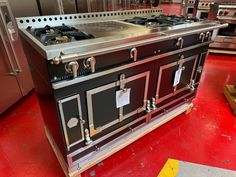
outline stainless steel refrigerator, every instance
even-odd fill
[[[0,114],[21,98],[26,95],[29,91],[33,89],[33,84],[31,76],[26,58],[19,38],[18,31],[17,27],[8,2],[4,0],[0,0]]]

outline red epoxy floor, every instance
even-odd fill
[[[187,115],[182,115],[145,136],[134,143],[85,172],[82,176],[85,177],[95,176],[100,177],[156,177],[158,173],[168,158],[171,158],[236,170],[236,117],[233,116],[223,94],[223,86],[227,83],[233,83],[236,78],[236,56],[214,55],[210,55],[207,60],[203,74],[202,81],[197,97],[194,101],[194,109]],[[21,101],[0,118],[0,177],[64,177],[63,173],[52,151],[44,133],[43,124],[36,95],[32,93]]]

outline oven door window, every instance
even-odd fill
[[[188,8],[187,11],[188,14],[192,14],[194,9],[195,8]]]
[[[89,125],[90,131],[90,135],[93,136],[110,127],[121,122],[126,119],[136,114],[145,110],[146,106],[147,93],[148,89],[149,77],[149,71],[142,73],[138,74],[131,77],[125,78],[125,76],[123,80],[118,80],[115,82],[101,86],[86,92],[88,112]]]
[[[201,12],[200,17],[200,19],[208,19],[208,17],[209,13],[207,12]]]

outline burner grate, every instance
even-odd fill
[[[46,27],[33,29],[30,27],[28,27],[27,30],[40,41],[45,45],[52,45],[64,43],[81,40],[96,38],[92,35],[90,34],[88,34],[79,30],[74,27],[63,25],[61,26],[51,27],[48,25],[44,26]]]

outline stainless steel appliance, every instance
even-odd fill
[[[213,1],[205,0],[199,0],[199,2],[198,2],[196,10],[194,16],[200,19],[208,19],[208,17],[210,9],[211,4],[215,4],[214,3]]]
[[[0,0],[0,44],[1,48],[0,53],[0,80],[1,84],[0,89],[0,114],[4,112],[8,108],[31,90],[33,89],[33,85],[31,75],[28,66],[26,58],[24,54],[20,40],[18,34],[18,30],[16,25],[15,20],[12,14],[7,1]]]
[[[182,15],[186,17],[194,17],[194,9],[196,5],[197,1],[195,0],[183,0],[182,5],[181,15]]]
[[[198,22],[182,17],[161,15],[161,10],[157,9],[136,10],[52,16],[19,18],[17,22],[21,32],[28,60],[32,69],[32,73],[45,124],[47,136],[64,170],[66,175],[77,176],[82,172],[158,127],[191,108],[192,100],[195,96],[207,54],[213,31],[228,26],[214,21],[204,21]]]
[[[216,19],[222,22],[223,23],[228,23],[229,25],[228,27],[224,29],[220,29],[217,36],[216,35],[215,41],[212,45],[211,43],[211,52],[220,53],[236,54],[236,2],[225,2],[223,3],[215,3],[211,8],[210,17],[208,18],[212,19]]]

